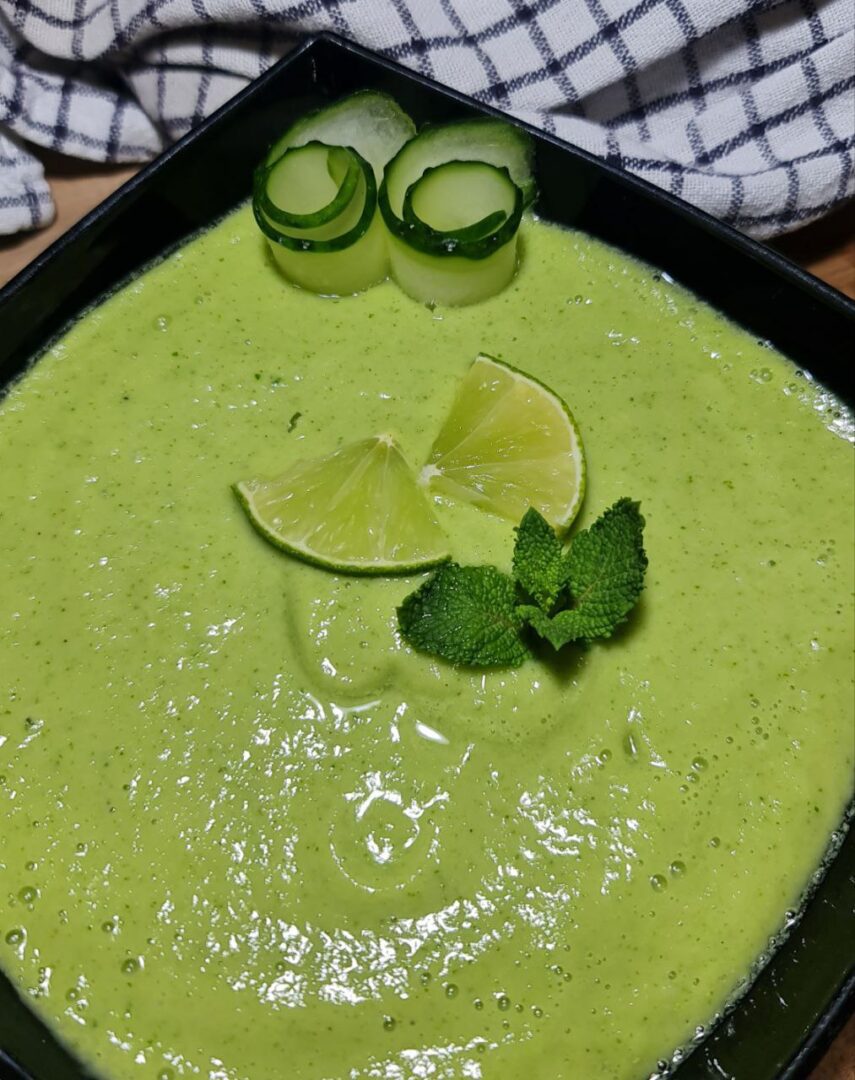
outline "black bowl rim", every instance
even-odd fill
[[[310,35],[186,134],[164,150],[44,249],[0,290],[0,316],[4,303],[24,288],[48,264],[90,228],[145,186],[177,155],[233,111],[244,108],[246,101],[300,56],[322,46],[342,50],[403,77],[463,107],[504,120],[573,157],[579,158],[621,185],[638,191],[646,198],[667,208],[677,217],[691,221],[752,260],[788,280],[823,305],[855,324],[855,301],[762,242],[744,234],[699,207],[606,160],[510,114],[478,100],[327,30]],[[855,956],[845,976],[831,992],[826,1007],[778,1075],[778,1080],[803,1080],[851,1015],[855,1015]],[[28,1080],[0,1046],[0,1080]],[[711,1029],[715,1030],[732,1008],[739,1008],[740,996]],[[101,303],[112,290],[106,291],[94,303]],[[812,895],[808,895],[803,908],[812,903]],[[782,942],[781,950],[787,949],[789,941]],[[126,282],[120,281],[113,288],[121,288]]]

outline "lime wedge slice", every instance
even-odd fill
[[[450,412],[434,444],[420,479],[441,491],[517,522],[532,505],[556,528],[565,528],[571,524],[581,505],[585,487],[585,459],[579,430],[567,405],[548,387],[508,364],[483,354],[478,356],[463,379]]]
[[[270,542],[290,554],[332,571],[357,574],[400,574],[419,571],[448,559],[447,541],[414,474],[391,435],[382,435],[345,445],[329,455],[296,463],[275,479],[248,479],[233,486],[254,527]]]

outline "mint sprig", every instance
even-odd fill
[[[456,664],[478,667],[516,667],[533,654],[525,639],[527,626],[558,650],[570,642],[608,638],[628,617],[642,592],[647,561],[643,545],[644,522],[638,503],[622,497],[589,528],[576,534],[567,548],[539,512],[530,507],[517,528],[512,577],[491,566],[463,567],[453,562],[444,565],[402,603],[397,612],[400,634],[412,647]]]

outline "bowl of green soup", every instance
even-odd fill
[[[35,1080],[215,1078],[221,1080],[696,1078],[802,1077],[852,1007],[853,838],[847,831],[853,784],[851,344],[855,305],[774,254],[670,195],[541,133],[531,132],[538,198],[522,215],[517,273],[497,294],[465,306],[419,302],[387,280],[353,296],[322,297],[286,283],[252,217],[252,170],[284,129],[311,110],[366,88],[391,95],[420,128],[490,111],[354,46],[324,35],[298,49],[131,181],[0,292],[0,669],[5,674],[0,723],[0,1076]],[[601,510],[631,495],[645,514],[646,587],[630,620],[608,639],[488,670],[449,664],[407,646],[394,615],[426,574],[351,576],[283,555],[251,529],[231,485],[379,432],[392,432],[412,461],[424,461],[472,361],[483,353],[566,401],[585,446],[586,490],[575,528],[592,532]],[[446,529],[453,559],[510,569],[515,527],[495,515],[448,504]]]

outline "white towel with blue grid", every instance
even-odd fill
[[[851,0],[282,0],[0,0],[0,234],[35,228],[50,221],[54,210],[49,187],[28,143],[96,161],[145,161],[201,120],[310,33],[329,29],[557,135],[665,188],[757,237],[786,232],[827,212],[855,191],[855,15]]]

